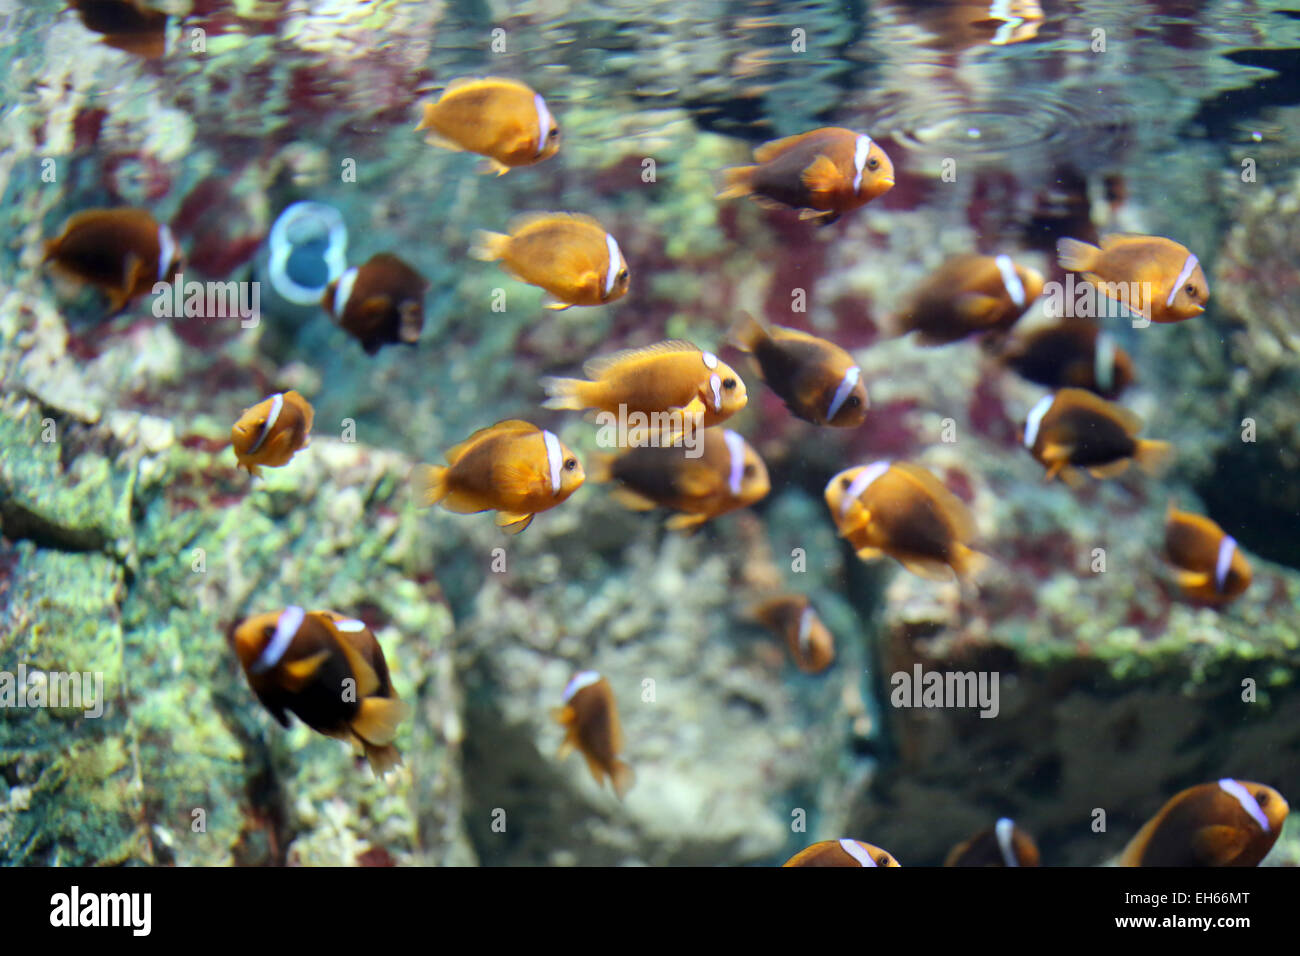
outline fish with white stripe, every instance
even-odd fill
[[[1040,865],[1039,850],[1032,837],[1010,819],[1005,817],[997,820],[994,826],[979,832],[969,839],[953,847],[944,863],[945,867],[1036,867]]]
[[[288,464],[295,454],[310,444],[310,434],[314,419],[314,409],[298,392],[290,390],[272,395],[243,412],[231,430],[231,443],[239,465],[257,477],[261,467],[280,467]]]
[[[1241,596],[1251,584],[1253,572],[1250,563],[1235,540],[1210,518],[1180,510],[1170,503],[1165,520],[1165,557],[1176,568],[1176,582],[1183,596],[1191,602],[1221,607]]]
[[[1172,323],[1190,319],[1205,311],[1210,292],[1207,279],[1197,256],[1180,243],[1165,237],[1119,234],[1105,237],[1099,247],[1070,238],[1062,238],[1057,242],[1058,262],[1065,271],[1082,273],[1099,293],[1128,307],[1131,311],[1156,323]]]
[[[1276,841],[1289,812],[1289,804],[1277,790],[1263,784],[1224,777],[1215,782],[1201,784],[1182,791],[1169,800],[1135,835],[1121,855],[1118,865],[1133,867],[1249,867],[1259,865]]]
[[[1025,314],[1043,291],[1044,278],[1037,270],[1016,263],[1007,255],[985,255],[965,254],[948,259],[917,284],[892,322],[896,335],[915,333],[918,344],[929,346],[949,344],[971,336],[1006,332]]]
[[[503,175],[514,168],[533,165],[554,156],[560,148],[559,126],[542,95],[517,80],[495,77],[455,79],[449,84],[436,102],[423,104],[422,117],[416,131],[427,130],[426,142],[449,150],[474,152],[487,158],[484,171]]]
[[[1029,412],[1022,434],[1022,444],[1046,469],[1045,480],[1050,481],[1059,476],[1066,484],[1075,485],[1081,482],[1080,470],[1085,470],[1099,480],[1123,474],[1133,461],[1149,474],[1160,474],[1173,457],[1174,450],[1170,443],[1137,437],[1143,426],[1142,419],[1132,411],[1083,389],[1065,388],[1041,398]]]
[[[753,617],[784,641],[797,667],[805,673],[821,673],[829,667],[835,656],[834,638],[805,595],[795,594],[780,594],[765,600],[751,610]]]
[[[861,841],[849,839],[838,839],[819,842],[807,847],[785,862],[782,867],[901,867],[898,861],[888,852],[877,846]]]
[[[481,231],[476,233],[470,255],[482,261],[499,261],[504,271],[522,281],[540,288],[547,292],[546,309],[560,310],[575,306],[596,306],[614,302],[626,294],[630,285],[630,274],[626,260],[616,239],[595,218],[575,213],[536,213],[518,217],[510,224],[509,234]]]

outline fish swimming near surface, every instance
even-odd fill
[[[1024,379],[1052,389],[1082,388],[1112,401],[1135,381],[1136,375],[1131,356],[1115,342],[1110,333],[1102,331],[1096,323],[1086,319],[1067,319],[997,343],[994,348],[997,359]]]
[[[1006,332],[1021,318],[1043,291],[1043,277],[1036,270],[1016,264],[1008,255],[991,256],[969,254],[951,258],[919,283],[893,321],[898,335],[915,332],[918,343],[929,346],[948,344],[976,334]]]
[[[986,563],[987,557],[968,546],[975,536],[975,522],[965,505],[928,470],[909,462],[884,460],[848,469],[834,476],[825,487],[824,497],[841,537],[847,538],[861,560],[873,560],[886,555],[900,562],[908,571],[931,580],[945,581],[972,576]]]
[[[260,472],[260,467],[280,467],[288,464],[296,452],[308,446],[314,418],[314,409],[296,390],[272,395],[255,405],[245,410],[232,428],[231,441],[239,465],[256,477]]]
[[[828,224],[886,193],[894,184],[894,169],[889,157],[869,136],[845,128],[827,127],[767,143],[754,150],[755,165],[729,168],[722,172],[724,185],[717,198],[723,199],[747,196],[764,206],[800,210],[800,217]]]
[[[1029,413],[1023,433],[1023,444],[1047,470],[1045,478],[1049,481],[1058,476],[1072,486],[1079,481],[1078,469],[1085,469],[1096,478],[1103,479],[1122,474],[1134,460],[1148,474],[1159,474],[1172,458],[1174,448],[1166,442],[1137,438],[1143,422],[1136,414],[1083,389],[1067,388],[1042,398]]]
[[[1058,262],[1068,272],[1080,272],[1105,296],[1124,305],[1131,311],[1158,323],[1170,323],[1186,320],[1204,312],[1209,296],[1208,282],[1197,257],[1181,244],[1167,238],[1141,235],[1116,234],[1103,238],[1100,248],[1071,238],[1062,238],[1057,242]]]
[[[1289,811],[1288,803],[1277,790],[1261,784],[1225,778],[1215,782],[1194,786],[1175,795],[1140,829],[1120,856],[1119,865],[1130,867],[1250,867],[1258,865],[1276,842]]]
[[[97,286],[109,296],[114,315],[138,297],[152,292],[156,283],[170,281],[181,266],[181,254],[171,228],[159,222],[146,210],[128,207],[88,210],[75,214],[66,222],[60,235],[46,244],[43,259],[64,276]]]
[[[554,156],[560,148],[560,130],[543,97],[524,83],[509,78],[458,78],[449,84],[436,102],[423,104],[423,117],[416,130],[428,130],[429,143],[454,151],[469,151],[488,158],[487,171],[502,175],[514,168],[533,165]]]
[[[635,781],[633,769],[618,756],[624,748],[623,734],[611,686],[606,678],[594,671],[581,671],[570,680],[564,691],[564,705],[552,712],[553,719],[565,729],[565,737],[556,759],[563,760],[575,748],[582,754],[595,781],[601,786],[608,779],[619,799],[623,798]]]
[[[284,728],[291,726],[287,714],[292,712],[315,731],[350,743],[365,756],[377,776],[402,763],[393,742],[399,725],[410,712],[393,688],[382,647],[363,622],[329,611],[306,612],[299,606],[289,606],[282,611],[255,615],[236,625],[233,634],[234,647],[247,679],[258,699]]]
[[[359,341],[367,354],[373,354],[386,344],[404,343],[413,345],[418,342],[424,323],[423,301],[430,284],[422,275],[397,256],[389,253],[382,253],[374,256],[362,265],[348,269],[336,280],[328,285],[322,300],[323,306],[336,322]]]
[[[1184,596],[1195,602],[1222,606],[1240,596],[1250,585],[1252,578],[1251,566],[1233,537],[1225,533],[1219,525],[1207,517],[1178,510],[1171,504],[1167,511],[1165,525],[1165,555],[1177,569],[1177,583]]]
[[[535,514],[555,507],[569,498],[584,483],[585,475],[580,462],[555,434],[522,420],[506,420],[480,430],[446,452],[447,466],[420,466],[414,480],[425,505],[439,504],[456,514],[497,510],[496,523],[511,535],[521,532],[531,523]]]
[[[1032,838],[1008,818],[999,818],[994,827],[982,831],[952,848],[944,864],[945,867],[1036,867],[1040,865],[1039,850]]]
[[[744,315],[732,330],[731,340],[739,348],[752,354],[764,381],[783,401],[792,414],[815,425],[828,425],[838,427],[856,427],[865,421],[869,402],[861,369],[847,352],[831,342],[804,332],[775,325],[768,327],[752,316]]]
[[[891,854],[876,846],[860,841],[848,839],[839,839],[819,842],[807,847],[785,862],[783,867],[897,867],[901,866]]]
[[[483,261],[499,261],[505,271],[519,280],[543,289],[549,295],[546,308],[560,310],[575,306],[595,306],[610,303],[625,295],[630,285],[630,273],[616,239],[591,217],[573,213],[541,213],[519,217],[511,223],[509,234],[479,231],[471,249],[472,256]]]
[[[86,28],[101,35],[104,44],[146,59],[157,59],[168,53],[168,31],[171,17],[165,12],[154,8],[142,0],[69,0],[70,4],[77,12]]]
[[[805,673],[820,673],[830,666],[835,656],[833,637],[805,595],[787,594],[774,596],[762,602],[752,610],[753,616],[785,642],[797,667]]]
[[[765,497],[771,487],[766,465],[756,451],[737,432],[722,428],[708,428],[702,432],[702,447],[694,451],[682,444],[667,446],[645,445],[630,448],[615,457],[600,460],[597,481],[616,481],[620,486],[612,495],[626,507],[643,511],[663,507],[679,512],[667,521],[669,530],[689,531],[716,517],[753,504]]]

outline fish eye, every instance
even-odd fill
[[[841,479],[841,488],[845,490],[849,488],[851,484],[851,480],[846,477]]]
[[[620,282],[625,282],[628,278],[628,272],[625,268],[620,270],[617,276],[617,280]]]
[[[1256,801],[1260,808],[1262,808],[1266,806],[1268,802],[1268,794],[1264,791],[1260,791],[1255,796]]]
[[[878,159],[872,157],[867,161],[866,165],[869,170],[875,170],[879,168],[880,164]]]
[[[1197,295],[1197,290],[1195,286],[1191,284],[1189,284],[1185,287],[1185,291],[1189,297],[1195,298]]]
[[[578,463],[576,459],[571,457],[565,460],[564,467],[566,471],[574,471],[577,467]]]
[[[877,865],[880,867],[887,867],[891,861],[888,855],[882,854],[877,858]]]
[[[752,464],[748,464],[744,466],[743,473],[745,477],[753,477],[755,470],[754,466]]]
[[[737,383],[735,378],[729,378],[723,380],[722,387],[727,390],[732,390],[736,388]]]
[[[847,407],[854,408],[858,407],[860,404],[860,399],[855,395],[850,395],[845,403]]]
[[[268,641],[273,638],[275,631],[275,627],[269,625],[263,628],[263,638]]]

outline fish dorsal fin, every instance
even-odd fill
[[[895,462],[891,468],[904,474],[913,482],[922,488],[937,502],[956,528],[958,536],[963,539],[973,538],[975,531],[974,523],[968,510],[957,496],[927,469],[910,462]]]
[[[610,354],[590,358],[583,366],[584,373],[591,379],[599,379],[618,365],[639,359],[646,359],[670,353],[692,352],[703,353],[698,347],[686,340],[669,340],[646,346],[624,349]],[[701,360],[701,369],[706,368]]]
[[[839,169],[831,159],[823,154],[819,154],[816,158],[803,172],[801,178],[804,185],[812,192],[830,192],[837,188],[844,179]],[[822,214],[818,212],[813,215]]]
[[[357,699],[361,700],[374,694],[380,689],[380,682],[377,674],[360,652],[345,635],[338,631],[333,620],[324,617],[337,644],[342,651],[348,664],[350,672],[357,681]]]
[[[1084,407],[1101,416],[1117,418],[1128,434],[1134,435],[1143,428],[1143,420],[1138,414],[1122,406],[1108,401],[1088,390],[1071,388],[1058,390],[1057,395],[1058,399],[1063,395],[1067,395],[1070,402],[1075,405]]]
[[[528,228],[544,222],[564,222],[591,227],[603,233],[607,231],[603,225],[596,219],[586,214],[567,212],[534,212],[517,215],[510,220],[508,229],[511,236],[517,236]]]
[[[521,420],[505,420],[480,429],[459,444],[455,445],[446,452],[446,459],[449,464],[454,464],[475,446],[491,437],[518,434],[541,433],[535,425]]]
[[[757,147],[752,154],[756,163],[767,163],[795,147],[807,137],[810,133],[803,133],[769,142]]]
[[[1099,247],[1103,250],[1108,250],[1114,246],[1137,240],[1146,240],[1153,237],[1136,233],[1119,232],[1106,235],[1100,241]]]
[[[1244,829],[1220,824],[1207,826],[1196,831],[1191,840],[1193,852],[1204,865],[1224,865],[1237,857],[1249,841],[1249,833]]]
[[[443,95],[467,91],[474,88],[506,87],[526,92],[531,96],[533,92],[529,87],[517,80],[500,77],[489,76],[485,77],[459,77],[450,81],[443,91]]]

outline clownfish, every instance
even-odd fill
[[[846,351],[831,342],[804,332],[775,325],[768,327],[752,316],[744,315],[732,331],[731,339],[738,348],[752,354],[764,381],[783,401],[792,414],[815,425],[828,425],[838,427],[855,427],[865,422],[868,399],[860,368]]]
[[[702,416],[699,422],[704,428],[720,423],[745,407],[748,398],[745,384],[735,372],[712,353],[683,340],[671,340],[644,347],[629,349],[588,360],[582,369],[591,381],[569,378],[543,378],[541,384],[548,396],[543,407],[554,409],[596,409],[618,415],[639,413],[648,416],[663,412],[679,411],[685,415]]]
[[[1184,595],[1191,600],[1212,605],[1224,605],[1240,596],[1251,584],[1253,570],[1234,538],[1226,534],[1219,525],[1209,518],[1175,509],[1171,503],[1167,511],[1165,526],[1165,555],[1177,569],[1177,583]]]
[[[148,59],[155,59],[163,56],[168,50],[167,33],[170,18],[167,13],[153,8],[141,0],[70,0],[70,5],[75,9],[86,28],[102,35],[103,44]]]
[[[999,818],[994,827],[982,831],[969,839],[953,847],[944,863],[944,867],[1036,867],[1040,865],[1039,850],[1032,838],[1008,818]]]
[[[826,127],[764,144],[754,151],[755,165],[730,168],[722,171],[724,186],[717,198],[724,199],[747,196],[764,206],[799,209],[801,219],[814,219],[824,225],[886,193],[894,184],[894,169],[888,156],[869,136],[839,127]]]
[[[970,254],[949,259],[920,283],[894,321],[898,334],[915,333],[921,345],[941,345],[958,341],[970,335],[1006,331],[1024,314],[1043,291],[1043,276],[1034,269],[1016,265],[1008,255],[987,256]]]
[[[1069,319],[1014,338],[998,347],[996,355],[1002,363],[1027,380],[1054,390],[1069,387],[1086,389],[1108,399],[1114,399],[1136,380],[1132,358],[1118,345],[1110,334],[1101,330],[1096,323],[1083,319]]]
[[[504,270],[519,280],[543,289],[550,296],[545,307],[558,311],[573,306],[596,306],[615,301],[627,293],[630,281],[628,267],[616,239],[590,216],[567,213],[541,213],[521,217],[512,222],[510,235],[479,231],[470,254],[481,261],[500,261]]]
[[[860,841],[847,839],[818,842],[804,849],[784,863],[783,867],[901,867],[893,856],[879,847]]]
[[[1060,267],[1070,272],[1081,272],[1099,291],[1138,314],[1158,323],[1168,323],[1186,320],[1204,312],[1209,296],[1208,282],[1197,257],[1181,244],[1163,237],[1121,234],[1104,237],[1099,247],[1070,238],[1062,238],[1056,243]]]
[[[624,746],[621,725],[611,687],[607,679],[595,671],[583,671],[572,677],[564,691],[563,706],[552,711],[553,719],[565,729],[565,737],[557,755],[557,760],[564,760],[575,747],[581,752],[596,783],[601,786],[608,779],[619,799],[623,798],[635,781],[635,775],[631,767],[619,758]]]
[[[910,462],[879,461],[845,470],[831,478],[823,493],[841,537],[847,538],[860,559],[867,561],[886,555],[900,562],[907,570],[924,578],[941,581],[967,577],[977,571],[987,558],[968,545],[975,535],[975,523],[965,505],[927,470]]]
[[[415,131],[430,130],[427,140],[430,144],[454,151],[469,151],[488,158],[487,171],[502,175],[517,167],[534,165],[555,155],[560,146],[560,130],[543,97],[522,82],[488,76],[484,78],[459,78],[450,83],[436,102],[423,104],[423,117]]]
[[[696,442],[702,442],[702,448],[685,442],[667,446],[645,445],[630,448],[616,457],[599,461],[598,481],[613,481],[621,484],[612,496],[631,510],[646,511],[662,506],[679,512],[667,521],[669,530],[691,531],[711,519],[757,502],[767,495],[771,485],[765,464],[756,451],[737,432],[721,428],[710,428],[696,434]]]
[[[805,673],[820,673],[830,666],[835,656],[833,637],[814,609],[806,596],[790,594],[772,597],[755,607],[752,612],[755,618],[785,642],[797,667]]]
[[[156,283],[171,281],[182,263],[179,248],[170,227],[158,223],[150,213],[142,209],[123,207],[82,211],[69,218],[59,236],[45,244],[44,260],[65,276],[100,287],[109,297],[115,314],[135,299],[152,291]]]
[[[1096,478],[1103,479],[1122,474],[1133,460],[1148,474],[1157,474],[1170,462],[1173,447],[1166,442],[1136,438],[1142,427],[1142,419],[1131,411],[1083,389],[1067,388],[1042,398],[1029,413],[1023,433],[1023,444],[1047,470],[1045,480],[1050,481],[1059,475],[1068,484],[1075,485],[1080,480],[1077,469],[1085,469]]]
[[[497,510],[496,523],[512,535],[523,531],[531,522],[535,514],[558,506],[584,483],[584,469],[570,450],[551,432],[522,420],[506,420],[479,430],[446,452],[447,466],[422,466],[417,470],[415,482],[426,505],[439,504],[456,514]]]
[[[350,268],[328,285],[322,299],[322,305],[336,322],[359,341],[367,354],[373,354],[386,344],[404,343],[413,345],[418,342],[424,323],[423,300],[430,284],[423,276],[398,257],[388,253],[380,253],[360,266]]]
[[[290,606],[282,611],[255,615],[237,624],[232,641],[242,668],[255,695],[282,726],[289,727],[288,711],[318,732],[351,743],[358,752],[363,753],[377,776],[402,763],[394,743],[397,727],[410,711],[393,688],[382,647],[363,622],[328,611],[305,612],[300,606]]]
[[[239,465],[256,477],[260,472],[260,467],[280,467],[287,464],[297,451],[308,446],[314,417],[314,409],[298,392],[292,390],[273,395],[245,410],[232,428],[231,441]]]
[[[1137,833],[1122,853],[1118,865],[1130,867],[1249,867],[1258,865],[1276,842],[1289,811],[1288,802],[1273,788],[1256,783],[1225,778],[1216,782],[1193,786],[1174,796]]]

